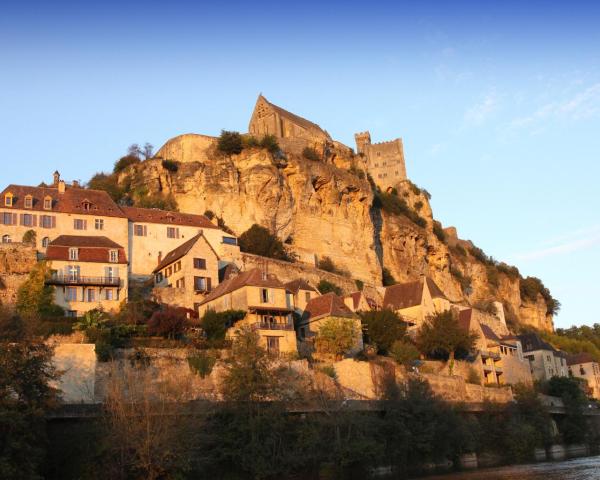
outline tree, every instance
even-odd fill
[[[321,157],[314,148],[309,147],[305,147],[302,152],[303,157],[309,160],[314,161],[320,161]]]
[[[177,337],[183,333],[186,321],[186,315],[183,309],[167,308],[164,310],[155,312],[148,322],[148,333],[151,335],[157,335],[172,339]]]
[[[275,259],[287,261],[294,261],[293,257],[287,250],[282,242],[266,228],[254,223],[246,232],[239,237],[238,241],[241,251]]]
[[[113,174],[118,174],[122,172],[131,166],[140,163],[141,161],[140,157],[136,154],[129,154],[122,157],[115,163],[113,170]]]
[[[332,292],[339,296],[343,293],[341,288],[337,285],[327,280],[323,279],[318,283],[317,288],[317,289],[322,295],[326,293]]]
[[[410,366],[414,362],[420,358],[420,352],[410,341],[406,340],[396,340],[392,345],[390,349],[390,355],[397,363],[401,365]]]
[[[385,266],[382,270],[382,282],[383,286],[390,286],[396,284],[397,282],[396,280],[391,273]]]
[[[566,443],[581,443],[585,441],[589,433],[589,426],[584,415],[584,410],[587,405],[587,398],[583,391],[584,385],[584,381],[576,378],[560,377],[555,376],[548,381],[547,390],[548,395],[560,397],[565,405],[566,415],[559,422],[559,429]]]
[[[239,132],[222,130],[218,140],[217,146],[218,150],[224,153],[229,155],[242,153],[243,147],[243,141],[241,136]]]
[[[417,336],[416,343],[419,350],[432,358],[438,358],[449,359],[449,365],[450,375],[452,375],[455,358],[465,358],[473,349],[476,341],[478,337],[477,334],[467,331],[460,326],[453,310],[448,310],[430,317],[422,326]]]
[[[50,274],[50,270],[46,262],[42,261],[37,263],[30,272],[28,278],[17,291],[17,295],[16,308],[18,313],[25,316],[48,317],[55,317],[64,316],[64,310],[54,303],[54,288],[44,283]]]
[[[353,319],[339,318],[332,317],[325,321],[319,328],[316,340],[316,349],[319,353],[333,356],[336,358],[340,358],[346,353],[352,349],[356,344],[359,333],[355,327],[355,323]]]
[[[36,244],[36,240],[37,236],[35,231],[33,230],[30,230],[26,231],[22,238],[22,243],[27,244],[29,244],[35,246]]]
[[[280,153],[280,147],[277,141],[277,138],[273,135],[266,135],[261,139],[260,146],[264,148],[274,155]]]
[[[118,203],[123,199],[125,192],[123,188],[118,184],[117,175],[113,174],[109,174],[102,172],[98,172],[87,182],[87,188],[97,190],[101,190],[107,192],[114,201]]]
[[[365,328],[368,341],[376,346],[379,353],[386,354],[394,343],[404,337],[406,332],[406,324],[402,320],[397,313],[389,309],[386,309],[378,311],[374,310],[360,313],[361,320]]]

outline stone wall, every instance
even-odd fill
[[[10,243],[8,244],[0,244],[0,304],[12,307],[16,301],[16,295],[19,288],[27,279],[30,271],[35,265],[37,261],[37,254],[35,248],[29,245],[18,243]]]

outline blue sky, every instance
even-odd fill
[[[539,276],[563,304],[556,326],[600,322],[600,314],[593,304],[600,295],[600,190],[600,4],[588,2],[401,2],[265,2],[214,4],[195,2],[22,2],[0,6],[0,130],[3,183],[38,184],[58,168],[67,179],[87,180],[95,171],[108,170],[129,144],[149,142],[158,147],[170,137],[187,132],[217,134],[223,128],[245,131],[257,93],[322,125],[337,139],[353,146],[353,133],[369,129],[374,141],[403,137],[409,177],[432,193],[434,213],[446,225],[456,225],[462,238],[471,239],[493,257],[516,264],[523,274]]]

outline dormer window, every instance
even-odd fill
[[[118,261],[118,250],[110,250],[109,253],[109,261],[112,263],[117,263]]]
[[[91,209],[92,204],[88,200],[84,200],[82,203],[82,209],[87,212],[89,212]]]
[[[48,196],[47,195],[44,199],[44,201],[43,206],[44,210],[51,210],[52,208],[52,197]]]
[[[69,248],[69,260],[74,260],[74,261],[78,260],[78,248]]]
[[[26,195],[24,199],[24,208],[31,209],[33,205],[33,197],[30,195]]]
[[[13,205],[13,194],[9,192],[5,194],[4,205],[8,207],[12,207]]]

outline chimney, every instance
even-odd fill
[[[157,264],[160,264],[162,260],[162,251],[159,251],[158,255],[158,259]]]
[[[79,188],[80,186],[79,181],[77,180],[73,180],[72,183],[72,187],[75,188]]]
[[[58,193],[60,194],[64,194],[66,189],[66,185],[64,180],[59,180],[58,183]]]
[[[56,170],[53,174],[53,186],[57,187],[59,183],[60,179],[60,173],[57,171]]]

